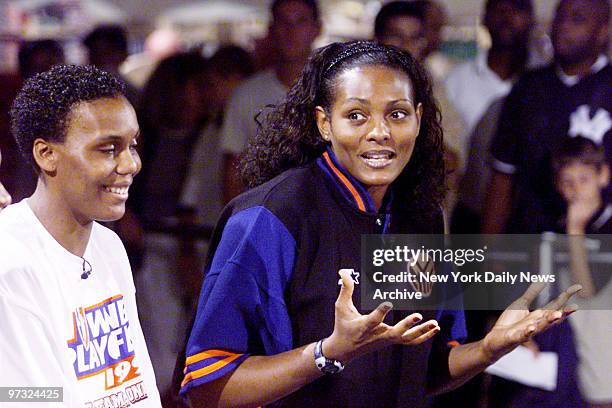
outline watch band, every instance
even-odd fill
[[[330,374],[335,374],[341,372],[344,368],[343,363],[337,360],[327,358],[323,355],[322,348],[322,344],[325,339],[321,339],[315,344],[314,351],[314,358],[316,367],[323,373],[327,375]]]

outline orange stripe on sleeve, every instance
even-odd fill
[[[193,380],[200,378],[220,369],[224,367],[244,354],[236,354],[223,360],[197,370],[187,373],[181,385],[181,387],[185,386],[188,383]]]
[[[365,212],[366,210],[364,203],[361,197],[350,182],[335,166],[331,160],[328,153],[324,151],[323,156],[328,164],[334,172],[338,178],[342,181],[351,193],[355,199],[360,210]]]
[[[205,359],[213,357],[226,357],[239,356],[243,354],[234,353],[222,350],[213,349],[211,350],[207,350],[188,357],[187,356],[186,362],[186,366],[192,364],[196,363]]]
[[[460,345],[460,343],[454,340],[452,341],[447,342],[447,345],[451,347],[456,347]]]

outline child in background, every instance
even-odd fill
[[[610,372],[612,365],[612,338],[609,333],[612,326],[612,283],[609,268],[603,270],[591,269],[587,260],[587,253],[584,243],[584,234],[612,234],[612,204],[603,193],[610,181],[610,169],[606,162],[604,149],[588,139],[581,137],[576,137],[567,140],[555,154],[552,161],[556,187],[567,205],[566,215],[560,224],[561,230],[569,235],[570,266],[572,282],[581,284],[584,288],[578,295],[577,303],[581,312],[569,319],[573,329],[579,358],[578,373],[581,390],[590,407],[612,407],[612,376]]]

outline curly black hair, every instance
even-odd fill
[[[32,150],[34,141],[38,138],[54,142],[63,142],[67,130],[68,116],[73,106],[81,102],[91,101],[107,97],[115,97],[124,96],[126,85],[111,74],[91,66],[57,65],[47,71],[38,74],[27,80],[15,99],[10,113],[12,132],[21,154],[33,167],[38,175],[41,171],[33,159]]]
[[[416,213],[426,217],[439,213],[445,190],[445,177],[443,141],[440,111],[433,96],[431,82],[423,67],[408,53],[397,48],[368,41],[352,41],[344,43],[334,43],[316,50],[303,70],[301,76],[288,93],[284,101],[267,114],[260,126],[256,137],[249,145],[241,164],[242,179],[248,187],[254,187],[267,181],[288,169],[304,165],[318,158],[329,144],[320,136],[315,119],[315,107],[320,106],[329,114],[334,101],[334,91],[335,79],[343,72],[354,67],[368,65],[380,65],[406,73],[412,82],[416,107],[419,102],[423,107],[420,130],[410,161],[392,185],[394,196],[394,205],[403,212]]]

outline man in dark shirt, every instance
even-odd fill
[[[536,233],[553,228],[563,209],[561,198],[555,191],[550,168],[550,154],[568,136],[581,135],[604,145],[607,157],[612,157],[612,120],[609,115],[612,110],[612,71],[605,53],[609,39],[609,24],[610,6],[608,0],[561,0],[553,22],[552,35],[555,58],[551,66],[525,74],[512,90],[503,108],[498,131],[492,142],[493,168],[494,172],[489,188],[484,217],[483,231],[487,233],[513,232],[518,233]]]
[[[487,193],[483,221],[483,233],[537,233],[555,229],[564,207],[561,197],[555,190],[551,168],[551,155],[567,138],[580,135],[604,146],[607,157],[612,157],[612,121],[609,113],[612,109],[612,69],[605,54],[608,45],[610,5],[608,0],[560,0],[554,19],[551,34],[554,51],[554,61],[550,66],[527,73],[516,84],[507,98],[501,113],[498,130],[491,144],[493,174]],[[571,328],[565,323],[534,339],[541,351],[555,351],[559,355],[557,388],[555,392],[542,391],[534,388],[520,387],[515,383],[493,385],[493,395],[505,395],[512,406],[577,407],[582,405],[576,382],[576,356]]]

